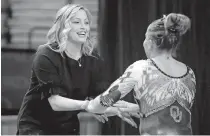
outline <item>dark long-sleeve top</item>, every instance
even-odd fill
[[[67,57],[65,53],[62,55],[50,49],[48,45],[43,45],[39,47],[34,59],[32,67],[31,79],[31,83],[29,88],[27,92],[24,97],[23,102],[20,109],[18,117],[18,129],[41,129],[48,132],[48,134],[71,134],[68,132],[74,131],[78,131],[79,127],[79,123],[77,115],[80,111],[53,111],[49,103],[47,98],[54,94],[73,99],[78,100],[84,100],[88,97],[96,96],[100,94],[104,89],[107,80],[104,80],[103,61],[95,54],[96,57],[82,55],[81,60],[81,67],[76,60]],[[50,45],[53,49],[57,47],[57,42]]]

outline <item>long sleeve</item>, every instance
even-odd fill
[[[103,113],[106,109],[106,108],[111,106],[126,95],[127,94],[133,89],[136,87],[141,79],[142,71],[141,66],[141,62],[135,62],[135,63],[129,66],[126,70],[123,75],[119,77],[116,81],[112,83],[110,87],[102,94],[101,95],[96,97],[95,99],[90,102],[87,110],[88,110],[91,112],[99,113]],[[142,66],[143,68],[143,65]]]

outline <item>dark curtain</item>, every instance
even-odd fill
[[[152,21],[161,17],[165,14],[173,12],[185,14],[191,18],[192,24],[190,32],[183,36],[181,45],[177,49],[175,55],[177,59],[183,62],[192,68],[195,72],[197,80],[197,88],[196,99],[192,111],[192,125],[194,134],[210,134],[210,119],[209,115],[210,111],[210,99],[207,98],[210,96],[210,45],[209,46],[210,40],[208,33],[210,30],[209,23],[210,25],[210,1],[206,0],[99,0],[99,41],[101,49],[101,53],[107,63],[107,76],[113,82],[117,77],[121,75],[126,68],[128,66],[137,60],[146,58],[143,48],[144,35],[148,26]],[[138,130],[123,122],[118,118],[113,118],[104,126],[104,130],[102,134],[138,134]],[[133,101],[132,93],[130,94],[124,99],[131,102]]]

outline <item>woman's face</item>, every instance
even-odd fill
[[[75,16],[74,16],[70,19],[71,23],[71,29],[69,35],[69,39],[74,42],[83,44],[84,43],[86,42],[88,35],[89,37],[90,26],[87,14],[86,13],[84,10],[81,9],[77,12],[76,12]]]

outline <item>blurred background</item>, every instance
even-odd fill
[[[92,35],[98,37],[98,45],[101,55],[107,63],[107,77],[112,81],[122,74],[126,67],[137,60],[146,58],[142,45],[144,39],[144,35],[147,27],[152,21],[161,17],[165,14],[173,12],[181,13],[190,17],[192,22],[192,29],[182,38],[183,42],[177,49],[175,55],[177,58],[191,67],[195,71],[197,80],[197,88],[196,99],[192,111],[192,119],[193,133],[199,135],[210,134],[210,116],[210,62],[210,40],[209,36],[210,28],[210,0],[1,0],[1,70],[1,118],[1,131],[3,135],[15,134],[16,130],[16,124],[17,114],[21,104],[23,97],[29,86],[31,65],[34,53],[39,45],[46,43],[46,36],[47,32],[53,23],[57,10],[68,3],[75,3],[84,5],[89,9],[93,16]],[[117,135],[121,134],[128,135],[134,135],[138,134],[138,129],[133,128],[116,117],[111,117],[109,121],[105,124],[99,123],[86,113],[81,113],[80,116],[82,134],[90,134]],[[134,100],[131,93],[124,99],[131,102]],[[135,123],[139,123],[137,119]]]

